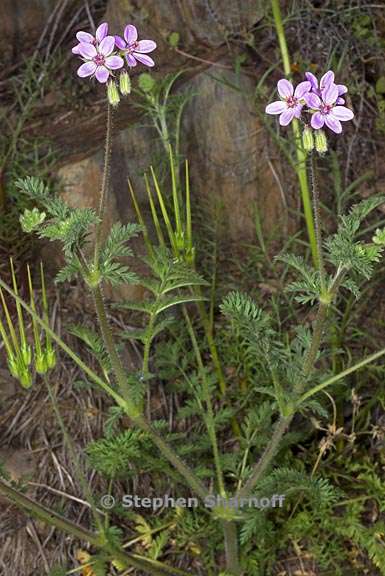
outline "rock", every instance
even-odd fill
[[[223,204],[224,228],[227,240],[234,242],[255,240],[255,206],[257,206],[266,231],[276,227],[282,212],[282,202],[278,188],[264,153],[265,147],[266,133],[255,111],[253,97],[254,82],[246,76],[237,77],[233,72],[214,67],[196,76],[186,89],[195,94],[185,112],[182,141],[185,145],[185,152],[190,164],[191,185],[192,195],[204,202],[216,198]]]
[[[229,37],[245,34],[263,17],[263,0],[193,0],[189,2],[170,0],[163,0],[159,2],[152,0],[131,1],[121,0],[109,0],[107,11],[107,19],[116,26],[122,26],[127,23],[135,21],[144,33],[150,31],[157,32],[166,38],[173,32],[177,31],[180,35],[181,44],[184,48],[195,46],[200,43],[208,46],[216,47],[226,42]]]
[[[24,56],[27,48],[28,49],[34,46],[42,32],[49,16],[57,3],[57,0],[2,0],[0,4],[0,47],[1,53],[0,62],[5,63],[18,58],[20,54],[20,48],[22,45]]]

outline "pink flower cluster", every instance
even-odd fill
[[[153,59],[147,54],[156,49],[156,43],[151,40],[144,40],[138,41],[138,33],[136,27],[132,25],[126,25],[124,32],[124,37],[108,35],[108,23],[102,23],[96,30],[95,36],[87,32],[81,31],[77,32],[76,36],[78,43],[72,50],[73,54],[80,56],[84,62],[77,71],[78,77],[94,77],[101,83],[106,83],[110,77],[114,75],[114,71],[123,68],[126,61],[129,68],[136,66],[138,62],[150,67],[155,65]]]
[[[335,76],[333,71],[328,71],[319,81],[310,71],[305,74],[307,80],[302,82],[294,89],[293,85],[286,79],[279,80],[277,86],[279,95],[281,99],[268,105],[264,111],[268,114],[279,114],[279,121],[282,126],[286,126],[295,118],[301,119],[304,112],[311,114],[310,123],[312,128],[318,130],[326,126],[336,133],[342,133],[341,121],[350,121],[354,116],[353,112],[342,104],[346,103],[342,97],[348,90],[346,86],[335,84]]]

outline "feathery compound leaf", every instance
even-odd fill
[[[328,258],[337,268],[342,266],[367,279],[371,277],[373,270],[374,264],[378,262],[384,247],[380,244],[375,243],[369,244],[355,241],[357,233],[364,218],[373,210],[385,201],[384,197],[374,196],[353,207],[348,215],[342,217],[336,234],[326,240],[325,245],[328,254]]]
[[[110,260],[119,257],[132,255],[132,250],[125,244],[130,240],[138,235],[141,231],[142,227],[136,224],[129,223],[123,226],[120,222],[113,224],[109,235],[105,242],[100,255],[101,262]]]
[[[319,272],[307,265],[303,258],[299,256],[291,254],[283,254],[276,257],[276,259],[295,269],[300,275],[302,278],[289,284],[286,288],[286,292],[296,293],[295,300],[302,304],[313,303],[318,300],[321,288]]]

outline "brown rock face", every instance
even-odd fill
[[[1,0],[0,5],[0,62],[6,62],[20,56],[21,46],[24,52],[27,47],[33,46],[36,41],[43,30],[46,22],[58,0]]]
[[[190,167],[192,193],[202,200],[218,199],[223,203],[226,237],[229,241],[252,241],[255,237],[254,210],[256,205],[262,215],[266,228],[272,228],[277,222],[281,208],[281,200],[264,152],[266,135],[256,114],[252,98],[253,90],[253,81],[245,76],[238,79],[233,72],[220,70],[214,66],[206,72],[197,75],[188,87],[195,95],[186,111],[183,142],[186,146],[186,155],[189,159]]]
[[[165,37],[172,32],[177,31],[184,46],[188,46],[198,43],[202,43],[214,47],[221,45],[231,36],[237,36],[246,32],[263,17],[263,0],[163,0],[159,3],[152,0],[131,1],[119,0],[110,0],[107,11],[108,20],[117,25],[122,25],[136,20],[142,27],[147,25],[156,30]]]

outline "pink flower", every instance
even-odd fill
[[[114,54],[115,40],[114,36],[106,36],[99,42],[85,42],[81,41],[77,48],[79,55],[83,58],[84,62],[79,68],[77,73],[80,78],[94,76],[101,83],[106,83],[113,70],[121,69],[124,65],[123,59],[119,56]]]
[[[133,67],[137,65],[137,61],[149,67],[154,67],[155,63],[151,57],[146,55],[154,50],[155,50],[157,46],[155,42],[151,40],[144,40],[138,41],[138,33],[136,27],[133,25],[127,25],[124,31],[124,40],[121,36],[115,35],[115,45],[121,50],[125,57],[129,67]]]
[[[306,81],[302,82],[294,89],[292,84],[287,79],[282,79],[278,81],[277,87],[281,100],[273,102],[266,107],[265,112],[272,115],[280,114],[279,121],[280,125],[285,126],[289,124],[294,118],[300,118],[302,109],[305,102],[304,98],[311,88],[311,81]]]
[[[101,42],[108,34],[108,23],[103,23],[96,29],[95,37],[91,34],[87,32],[81,31],[77,32],[76,37],[79,42],[77,45],[72,48],[72,53],[76,55],[80,55],[79,51],[81,43],[88,43],[94,45]]]
[[[324,90],[334,83],[335,75],[333,71],[330,70],[321,77],[319,84],[316,77],[310,72],[306,72],[305,75],[307,79],[311,84],[311,91],[320,97],[323,89]],[[347,92],[348,88],[344,85],[340,84],[342,85],[337,85],[338,91],[338,95],[337,104],[344,104],[345,100],[341,96]]]
[[[354,113],[349,109],[347,107],[338,105],[339,95],[339,89],[337,85],[332,83],[325,88],[321,90],[321,97],[314,93],[310,93],[304,96],[309,108],[316,111],[311,118],[311,125],[315,130],[322,128],[326,124],[330,129],[336,133],[342,133],[342,128],[341,121],[349,121],[354,117]]]

